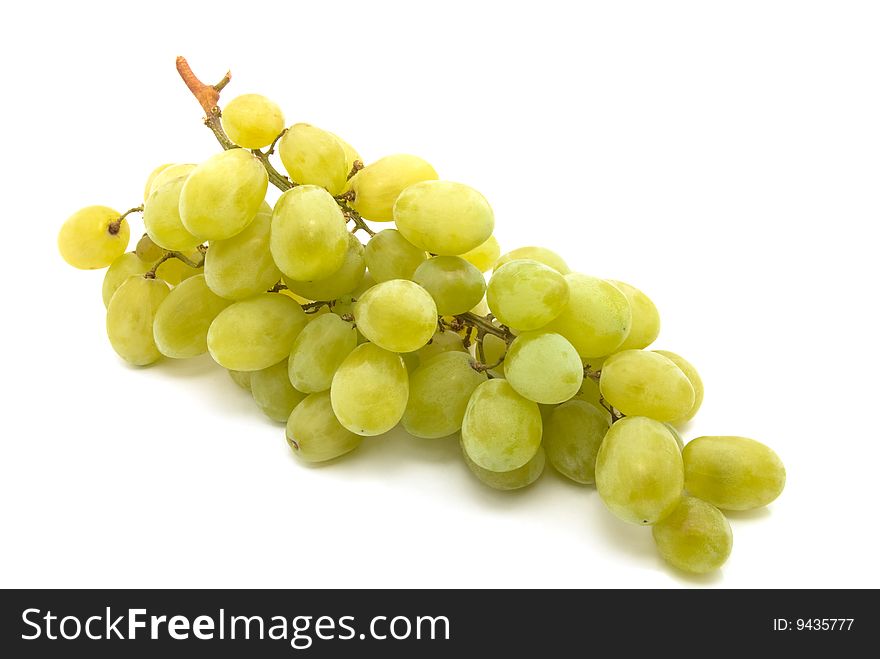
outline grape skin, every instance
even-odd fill
[[[363,438],[347,429],[340,424],[333,411],[330,392],[312,393],[295,407],[288,420],[286,430],[287,441],[296,458],[308,463],[319,463],[337,458],[357,448],[361,443]]]
[[[375,234],[366,245],[364,255],[367,268],[376,282],[381,282],[393,279],[412,279],[416,270],[428,257],[425,251],[413,245],[405,239],[400,232],[394,229],[386,229]]]
[[[690,382],[694,390],[695,394],[694,402],[689,411],[682,416],[672,421],[675,425],[680,425],[692,419],[697,413],[701,407],[704,396],[704,384],[696,368],[689,362],[678,354],[669,351],[659,350],[654,351],[655,352],[665,357],[674,363],[683,372]]]
[[[607,402],[627,416],[646,416],[657,420],[670,422],[683,416],[693,407],[695,396],[693,387],[687,377],[672,361],[657,353],[639,350],[627,350],[613,355],[603,366],[600,379],[600,391]]]
[[[174,288],[158,307],[153,324],[153,334],[156,345],[161,353],[168,357],[181,359],[194,357],[203,354],[207,351],[207,336],[209,328],[215,317],[231,303],[212,292],[207,286],[204,275],[200,274],[187,279]]]
[[[271,144],[284,128],[284,117],[280,107],[265,96],[258,94],[245,94],[236,97],[226,104],[221,115],[221,124],[230,139],[236,144],[248,149],[260,149]]]
[[[545,450],[540,446],[531,459],[524,465],[516,469],[504,472],[493,471],[482,468],[471,460],[462,446],[462,457],[469,470],[483,483],[494,489],[505,491],[521,489],[533,483],[542,475],[546,461]]]
[[[549,461],[561,474],[578,483],[591,484],[595,482],[595,471],[598,452],[610,425],[608,415],[602,409],[581,400],[571,400],[556,407],[550,412],[544,424],[543,443]]]
[[[481,272],[472,264],[459,257],[447,256],[437,256],[422,263],[416,270],[412,279],[430,293],[436,304],[438,315],[452,315],[464,313],[480,302],[486,290],[486,282]]]
[[[562,335],[546,332],[531,332],[522,334],[511,343],[504,361],[504,373],[513,388],[521,395],[537,403],[554,404],[565,402],[578,393],[583,380],[583,365],[574,347]]]
[[[500,246],[494,235],[491,235],[486,241],[460,256],[473,265],[482,272],[486,272],[492,269],[500,254]]]
[[[368,165],[354,175],[348,183],[345,189],[352,191],[355,197],[350,205],[366,219],[378,222],[393,221],[393,205],[400,195],[408,186],[427,180],[435,180],[439,177],[431,165],[419,157],[407,154],[397,154],[384,157]]]
[[[640,290],[626,283],[614,280],[607,280],[625,295],[629,303],[632,313],[632,322],[630,330],[624,342],[618,347],[617,351],[632,349],[644,349],[654,342],[660,333],[660,318],[658,310],[650,298]]]
[[[730,525],[720,510],[710,504],[692,496],[685,496],[671,514],[653,526],[652,534],[660,555],[673,566],[687,572],[697,574],[704,574],[720,569],[731,553],[733,541]]]
[[[498,258],[494,265],[494,269],[497,270],[503,265],[511,261],[525,259],[537,261],[555,270],[563,275],[569,274],[571,270],[562,257],[550,250],[542,247],[530,246],[515,249]]]
[[[127,249],[130,237],[130,228],[126,219],[121,220],[118,229],[114,234],[110,226],[119,219],[121,214],[112,208],[101,206],[89,206],[76,212],[65,221],[59,232],[57,242],[59,252],[67,263],[78,269],[98,269],[107,267]]]
[[[160,304],[165,300],[170,291],[169,286],[161,279],[150,279],[135,275],[128,278],[114,293],[107,310],[106,323],[107,335],[114,350],[126,361],[135,366],[144,366],[156,362],[161,356],[153,338],[153,321]]]
[[[435,303],[428,292],[413,282],[406,280],[391,280],[374,285],[360,297],[354,306],[354,315],[358,328],[367,339],[386,350],[403,353],[414,351],[424,346],[432,338],[437,326],[437,311]]]
[[[306,394],[295,389],[288,378],[287,360],[283,360],[277,364],[252,373],[250,382],[253,399],[264,414],[274,421],[286,423],[293,409],[305,398]]]
[[[108,308],[113,295],[120,286],[132,275],[143,275],[150,267],[139,259],[137,255],[133,252],[126,252],[115,259],[106,271],[104,277],[102,285],[102,297],[105,307]]]
[[[357,333],[352,324],[332,313],[313,320],[306,326],[295,340],[289,359],[289,378],[293,385],[303,392],[312,393],[324,391],[330,388],[334,374],[345,359],[357,345]]]
[[[340,194],[345,186],[348,172],[346,152],[340,140],[332,133],[306,123],[298,123],[291,126],[279,142],[278,151],[283,164],[293,181],[301,185],[311,185],[326,189],[332,195]]]
[[[155,244],[164,249],[183,251],[192,249],[203,242],[187,230],[182,221],[179,211],[181,192],[186,182],[186,177],[180,177],[171,180],[158,187],[154,187],[144,206],[143,222],[148,235]]]
[[[286,278],[284,279],[285,283],[291,291],[307,299],[314,300],[333,300],[358,288],[364,277],[366,269],[364,255],[364,247],[354,235],[348,234],[348,247],[341,267],[336,271],[327,277],[312,281],[298,281]]]
[[[281,279],[281,272],[275,264],[269,250],[271,214],[260,212],[242,232],[226,240],[213,241],[205,257],[204,271],[207,283],[213,292],[222,297],[232,300],[241,300],[266,291]]]
[[[487,304],[498,320],[508,326],[523,331],[536,330],[547,325],[563,312],[569,300],[569,286],[565,278],[553,269],[539,262],[530,260],[514,260],[495,270],[489,282],[487,292]]]

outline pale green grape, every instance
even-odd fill
[[[354,191],[355,198],[350,205],[368,220],[381,222],[393,220],[393,204],[403,190],[418,182],[438,179],[437,173],[431,165],[419,157],[406,154],[390,155],[368,165],[358,172],[348,182],[347,189]]]
[[[222,126],[229,138],[236,144],[248,149],[260,149],[271,144],[284,128],[284,119],[282,111],[278,105],[263,95],[257,94],[245,94],[233,98],[223,109],[221,117]]]
[[[578,393],[583,379],[583,365],[574,347],[562,335],[546,332],[530,332],[519,335],[511,344],[504,361],[504,371],[506,379],[519,394],[532,401],[547,404],[561,403],[568,400]]]
[[[461,255],[461,257],[476,267],[482,272],[486,272],[492,269],[500,254],[500,247],[498,242],[493,234],[483,243]]]
[[[144,233],[138,242],[135,249],[135,254],[143,261],[147,264],[151,265],[164,255],[165,250],[158,245],[150,238],[149,234]]]
[[[177,258],[172,258],[163,262],[156,271],[157,277],[174,286],[191,277],[198,275],[203,274],[203,268],[193,268]],[[193,250],[185,254],[191,261],[198,262],[201,258],[201,253],[197,250]]]
[[[130,276],[137,275],[143,275],[150,267],[140,260],[134,252],[126,252],[117,257],[106,271],[104,277],[102,287],[102,297],[106,309],[109,305],[113,295],[116,291]]]
[[[601,408],[600,401],[600,395],[599,385],[597,381],[591,378],[584,378],[580,390],[573,398],[574,399],[583,401],[599,407],[605,412],[604,408]]]
[[[341,456],[357,448],[362,443],[362,437],[341,426],[334,413],[329,392],[309,394],[292,412],[287,423],[286,434],[288,444],[296,457],[310,463],[327,461]]]
[[[542,475],[545,465],[545,450],[540,446],[531,459],[524,465],[516,469],[504,472],[498,472],[484,469],[472,461],[462,445],[462,455],[467,466],[474,475],[483,483],[495,489],[508,491],[523,488],[535,482]]]
[[[197,165],[189,163],[180,163],[178,164],[172,164],[158,172],[148,182],[148,186],[145,190],[144,200],[146,200],[153,191],[173,180],[181,177],[185,178],[196,169]]]
[[[346,177],[348,177],[354,166],[355,161],[363,161],[361,157],[355,148],[345,140],[338,135],[332,133],[333,135],[341,145],[345,153],[345,159],[346,163],[345,167],[346,171]]]
[[[428,292],[417,284],[407,280],[390,280],[375,285],[363,294],[355,304],[354,314],[358,329],[368,340],[385,349],[395,352],[410,352],[422,347],[432,338],[437,326],[437,311],[435,303]]]
[[[670,351],[656,350],[655,352],[665,357],[674,363],[683,372],[690,382],[694,390],[695,394],[694,402],[689,411],[679,418],[673,420],[672,423],[680,425],[692,419],[698,412],[702,404],[704,396],[704,386],[701,378],[695,367],[689,362],[679,355]]]
[[[611,284],[600,279],[577,273],[565,274],[570,293],[568,304],[562,312],[546,329],[559,333],[570,341],[583,359],[606,356],[615,351],[624,341],[631,327],[632,313],[625,295]]]
[[[605,504],[616,516],[630,523],[646,525],[658,522],[671,513],[679,503],[684,485],[684,473],[681,453],[672,435],[662,423],[644,417],[632,416],[618,421],[611,426],[600,447],[595,468],[595,478],[598,491]]]
[[[668,429],[673,436],[679,448],[679,450],[683,450],[685,444],[683,439],[677,428],[673,424],[666,422],[664,424]]]
[[[469,458],[483,469],[500,472],[510,471],[523,466],[533,458],[541,444],[542,428],[541,415],[537,404],[521,396],[504,379],[491,379],[479,385],[474,391],[468,403],[463,420],[461,432],[463,446]]]
[[[207,338],[208,350],[216,362],[227,369],[245,371],[254,371],[266,368],[288,357],[295,340],[308,321],[308,317],[299,305],[289,297],[275,293],[263,293],[248,299],[233,303],[219,314],[210,326]]]
[[[180,177],[171,180],[158,187],[154,187],[144,206],[143,222],[148,235],[154,243],[164,249],[182,251],[192,249],[203,241],[188,231],[182,222],[179,210],[179,204],[182,190],[186,182],[186,177]]]
[[[595,472],[597,456],[603,440],[609,428],[609,417],[602,409],[581,400],[572,400],[553,408],[544,424],[543,441],[549,462],[562,474],[573,481],[584,484],[591,484],[595,482]]]
[[[231,238],[212,242],[206,255],[204,269],[207,284],[218,296],[233,300],[241,300],[266,291],[281,279],[281,272],[275,264],[269,250],[271,219],[271,214],[260,212],[244,230]]]
[[[488,334],[483,337],[482,346],[483,344],[484,364],[491,365],[498,363],[506,354],[508,347],[506,342],[502,339],[492,334]],[[495,377],[504,377],[503,372],[503,363],[502,365],[488,372]],[[479,356],[479,352],[475,350],[476,356]]]
[[[471,367],[471,357],[467,352],[451,351],[439,354],[421,365],[411,374],[409,398],[402,422],[405,429],[412,435],[422,438],[434,438],[445,437],[460,430],[470,396],[479,384],[487,380],[486,374],[478,372]]]
[[[616,350],[621,351],[631,349],[641,349],[645,348],[654,342],[659,334],[661,326],[659,312],[651,299],[640,290],[626,283],[615,280],[607,280],[625,295],[629,303],[632,314],[631,328],[625,340]]]
[[[126,361],[137,366],[148,365],[158,360],[161,355],[154,341],[153,332],[153,323],[157,310],[171,290],[163,280],[151,279],[136,275],[128,278],[114,293],[107,310],[106,323],[107,334],[113,349]]]
[[[288,378],[287,359],[267,368],[253,372],[250,379],[252,393],[254,400],[263,413],[271,419],[278,422],[287,422],[288,418],[295,407],[305,398],[306,394],[295,389]]]
[[[364,247],[354,235],[348,234],[348,246],[342,266],[336,271],[327,277],[312,281],[298,281],[285,278],[285,282],[291,291],[311,300],[333,300],[356,289],[364,278],[365,270]]]
[[[251,371],[242,371],[228,370],[227,368],[227,372],[235,383],[240,387],[248,391],[251,391],[251,380],[253,372]]]
[[[143,197],[145,202],[151,191],[153,182],[158,175],[163,171],[174,165],[174,163],[167,163],[158,166],[149,174],[144,188],[144,193]]]
[[[207,338],[208,330],[215,317],[230,304],[230,301],[219,297],[208,288],[204,275],[198,275],[187,279],[176,286],[160,305],[156,313],[153,325],[154,340],[159,350],[163,355],[174,358],[188,358],[204,354],[207,350]]]
[[[466,352],[463,343],[462,337],[456,333],[448,330],[436,332],[428,343],[414,353],[418,359],[420,364],[423,364],[435,356],[450,351]]]
[[[412,279],[416,270],[428,257],[424,250],[414,246],[404,238],[400,232],[394,229],[387,229],[377,233],[371,237],[365,248],[365,261],[370,273],[377,283],[394,279]]]
[[[294,343],[289,359],[289,379],[296,388],[307,393],[321,392],[330,388],[334,374],[347,356],[357,346],[357,332],[351,323],[343,320],[337,315],[331,313],[312,320],[301,332]]]
[[[749,510],[767,505],[780,495],[785,485],[786,475],[784,465],[776,453],[764,444],[751,439],[735,436],[703,436],[695,439],[686,444],[683,451],[685,474],[685,485],[689,493],[719,508],[727,510]]]
[[[515,249],[498,258],[494,265],[494,269],[497,270],[503,265],[511,261],[525,259],[537,261],[546,265],[563,275],[570,274],[570,269],[562,257],[550,250],[542,247],[532,246],[528,246]]]
[[[511,261],[496,269],[489,281],[487,292],[487,303],[493,314],[504,324],[519,330],[533,330],[546,326],[563,312],[569,299],[569,285],[565,278],[550,267],[533,260],[517,260]]]
[[[204,240],[223,240],[238,234],[253,220],[263,203],[268,185],[268,174],[259,159],[245,149],[230,149],[209,158],[192,171],[183,186],[180,196],[179,213],[185,228],[192,234]]]
[[[60,253],[67,263],[78,269],[98,269],[107,267],[117,258],[126,251],[130,236],[130,226],[125,218],[116,224],[121,214],[113,209],[105,206],[90,206],[79,210],[66,220],[59,231],[57,242]]]
[[[416,246],[438,255],[462,255],[485,242],[492,233],[494,226],[494,214],[486,199],[476,190],[463,184],[446,181],[429,180],[414,184],[405,189],[394,203],[393,215],[397,228],[406,239]]]
[[[614,355],[605,362],[601,371],[600,390],[607,402],[625,415],[650,417],[659,421],[672,421],[680,418],[692,408],[695,398],[693,386],[683,372],[669,359],[657,353],[639,350],[627,350]]]
[[[660,555],[669,563],[675,567],[690,573],[705,574],[720,568],[730,555],[733,541],[731,528],[725,516],[715,507],[695,497],[685,496],[671,514],[653,526],[652,533]]]
[[[275,262],[285,276],[296,281],[312,281],[329,277],[343,266],[349,244],[349,235],[344,217],[337,203],[327,191],[314,185],[300,185],[282,194],[275,206],[272,217],[270,247]]]
[[[347,356],[334,375],[330,391],[332,408],[341,425],[354,433],[364,436],[375,436],[391,430],[401,419],[406,408],[409,392],[408,372],[400,356],[371,343],[364,343],[356,348]]]
[[[481,272],[472,264],[459,257],[453,256],[437,256],[422,263],[416,270],[412,280],[427,290],[434,299],[439,315],[454,315],[466,312],[481,301],[486,290],[486,282]]]
[[[348,173],[346,151],[339,139],[331,133],[306,123],[297,123],[289,128],[279,143],[278,152],[284,166],[292,179],[299,184],[314,185],[325,189],[334,196],[341,193],[345,187]]]

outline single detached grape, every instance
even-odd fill
[[[545,451],[540,445],[533,457],[524,465],[516,469],[504,472],[498,472],[485,469],[478,465],[469,458],[466,450],[462,446],[462,456],[468,468],[480,481],[492,488],[505,491],[521,489],[535,482],[542,475],[545,465]]]
[[[486,282],[481,272],[473,265],[462,258],[454,256],[437,256],[422,263],[416,270],[412,280],[428,291],[436,303],[437,311],[440,315],[452,315],[465,313],[479,303],[486,290]]]
[[[333,134],[310,124],[299,123],[290,127],[280,141],[278,151],[283,164],[292,179],[299,184],[312,185],[324,188],[332,195],[340,194],[345,186],[348,173],[346,151],[339,139]]]
[[[658,310],[652,301],[640,290],[626,283],[614,280],[607,280],[625,295],[630,305],[632,313],[632,321],[631,328],[624,342],[618,347],[617,351],[632,349],[644,349],[655,341],[660,331],[660,319]]]
[[[504,373],[511,386],[521,395],[532,401],[545,404],[555,404],[564,402],[575,396],[580,389],[583,379],[583,365],[574,347],[561,335],[548,332],[530,332],[519,335],[511,344],[504,360]]]
[[[207,337],[209,328],[218,314],[232,302],[218,296],[208,288],[204,275],[197,275],[182,282],[174,288],[158,307],[153,324],[153,333],[156,346],[163,355],[174,358],[188,358],[204,354],[207,350]]]
[[[166,282],[141,276],[130,276],[114,293],[107,310],[106,327],[108,337],[113,348],[121,358],[133,365],[140,366],[149,365],[162,357],[154,341],[153,322],[159,307],[169,294],[170,290]]]
[[[499,269],[504,264],[514,260],[526,259],[540,262],[548,266],[563,275],[570,274],[570,269],[562,257],[550,250],[542,247],[530,246],[515,249],[498,258],[494,265],[495,270]]]
[[[271,144],[284,128],[284,116],[279,106],[268,98],[258,94],[244,94],[236,97],[226,104],[222,111],[221,121],[223,129],[234,143],[248,149],[260,149]]]
[[[60,253],[66,262],[79,269],[100,269],[108,266],[127,249],[130,236],[130,228],[126,219],[120,219],[121,214],[111,208],[103,206],[89,206],[76,212],[65,221],[59,233],[57,242]]]
[[[365,248],[365,259],[367,267],[377,283],[394,279],[412,279],[416,270],[428,257],[424,250],[413,245],[404,238],[400,232],[394,229],[385,229],[371,237]]]
[[[601,444],[609,428],[609,419],[604,410],[581,400],[571,400],[552,409],[544,423],[543,442],[549,462],[562,474],[577,483],[590,484],[595,482],[596,461]]]
[[[683,417],[692,409],[695,398],[694,389],[687,377],[672,361],[657,353],[639,350],[627,350],[614,355],[605,362],[601,371],[600,390],[607,402],[626,415],[645,416],[661,421],[672,421]]]
[[[354,193],[354,199],[350,205],[365,218],[373,221],[384,222],[393,220],[393,206],[400,194],[409,186],[419,182],[438,179],[438,175],[431,165],[419,157],[406,154],[397,154],[382,158],[368,165],[354,175],[346,187]]]
[[[550,267],[533,260],[516,260],[507,263],[494,271],[487,288],[487,303],[493,314],[504,324],[522,331],[534,330],[544,327],[562,313],[569,301],[569,285],[565,278]]]
[[[407,280],[391,280],[377,284],[364,293],[358,300],[354,309],[354,316],[358,328],[366,338],[381,347],[394,352],[409,352],[419,349],[431,339],[437,326],[437,308],[429,293],[417,284]]]
[[[665,357],[674,363],[683,372],[690,382],[694,390],[695,394],[694,402],[691,408],[682,416],[672,421],[672,423],[678,424],[682,424],[693,418],[697,413],[701,407],[704,396],[704,386],[701,378],[695,367],[689,362],[679,355],[670,351],[659,350],[652,351]]]
[[[730,525],[724,515],[715,507],[695,497],[685,496],[671,514],[653,526],[652,533],[660,555],[668,562],[677,568],[690,573],[703,574],[719,569],[730,555],[733,541]]]
[[[296,457],[305,462],[324,462],[341,456],[357,448],[362,441],[362,437],[350,431],[340,424],[333,411],[330,392],[322,392],[309,395],[295,407],[288,420],[286,430],[287,442]]]

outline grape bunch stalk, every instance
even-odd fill
[[[107,268],[102,290],[109,342],[122,359],[137,366],[209,353],[272,419],[286,424],[286,440],[297,458],[307,462],[331,461],[356,449],[366,437],[380,435],[400,424],[415,438],[460,442],[464,462],[480,482],[503,491],[527,487],[540,477],[547,463],[573,482],[595,486],[608,509],[625,522],[651,526],[660,555],[678,569],[699,574],[718,569],[730,555],[733,535],[723,511],[752,509],[770,504],[783,490],[786,470],[776,453],[756,440],[733,436],[703,436],[684,444],[677,428],[694,417],[703,402],[704,385],[694,366],[676,353],[648,349],[660,332],[659,310],[642,291],[626,283],[573,272],[559,255],[543,247],[522,247],[501,255],[490,204],[474,187],[441,179],[429,162],[407,153],[386,156],[365,165],[357,151],[338,135],[303,122],[286,127],[281,108],[263,95],[245,94],[219,107],[220,91],[231,81],[229,73],[216,85],[201,83],[181,56],[177,71],[205,112],[204,122],[224,149],[199,164],[177,163],[158,166],[147,178],[143,204],[123,213],[101,205],[80,209],[63,224],[57,241],[63,258],[77,269]],[[145,234],[129,252],[129,215],[142,211]],[[269,183],[282,191],[273,207],[266,198]],[[367,222],[390,226],[377,232]]]

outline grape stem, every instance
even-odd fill
[[[112,235],[116,235],[120,230],[122,221],[131,214],[138,212],[142,212],[144,208],[142,204],[141,206],[134,207],[128,210],[115,220],[108,225],[108,232]]]
[[[608,403],[600,393],[599,401],[600,405],[611,415],[611,422],[612,424],[620,420],[625,416]]]
[[[178,251],[166,251],[143,276],[148,279],[155,279],[158,268],[165,262],[173,258],[178,259],[190,267],[198,269],[203,267],[205,262],[205,250],[203,245],[199,245],[199,250],[201,257],[200,261],[195,261]]]
[[[592,370],[589,365],[584,365],[584,377],[589,378],[597,382],[599,382],[601,375],[601,370]]]
[[[239,148],[226,134],[221,123],[221,111],[218,105],[221,90],[228,84],[231,78],[230,71],[216,85],[207,85],[196,76],[183,55],[176,58],[176,68],[182,80],[201,106],[205,113],[204,123],[212,132],[224,150]],[[281,173],[271,164],[270,155],[274,153],[276,143],[283,136],[284,131],[275,138],[268,151],[252,150],[253,154],[260,160],[267,172],[269,180],[275,187],[284,192],[299,185]],[[371,236],[375,234],[360,215],[345,202],[337,199],[347,221],[354,221],[355,230],[362,230]]]

